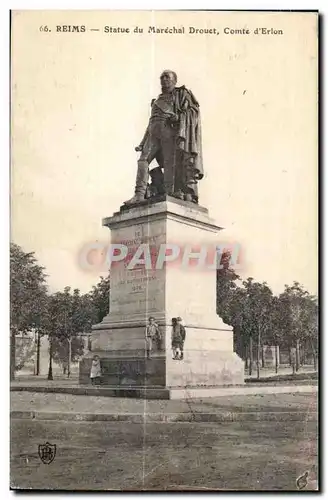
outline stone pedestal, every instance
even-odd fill
[[[80,363],[80,383],[88,383],[92,356],[96,353],[100,356],[103,374],[102,384],[124,387],[156,386],[164,388],[209,387],[244,383],[244,363],[233,351],[233,339],[232,328],[224,323],[216,313],[216,276],[215,247],[220,244],[219,234],[220,228],[209,217],[206,208],[165,196],[156,203],[145,203],[122,211],[102,221],[111,231],[111,244],[123,244],[129,249],[127,258],[119,262],[112,263],[111,270],[110,312],[101,323],[93,327],[92,353]],[[184,360],[172,360],[171,339],[171,317],[182,316],[186,329],[186,338],[184,348]],[[162,343],[153,353],[152,359],[148,360],[145,355],[145,327],[149,316],[153,316],[158,324],[162,333]],[[167,245],[166,255],[178,250],[168,250],[171,245],[181,250],[178,258],[161,266],[159,256],[163,244]],[[139,257],[146,262],[133,267],[133,257],[142,244],[145,252],[139,251]],[[202,246],[202,258],[187,261],[190,250],[199,252]]]

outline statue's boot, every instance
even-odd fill
[[[182,190],[179,190],[174,192],[173,191],[172,196],[178,199],[184,200],[184,192],[183,194]]]
[[[124,202],[125,205],[130,205],[138,203],[145,200],[145,196],[147,188],[148,176],[149,176],[148,167],[148,162],[143,160],[138,160],[138,167],[136,180],[135,195],[130,199]]]

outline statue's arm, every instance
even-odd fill
[[[149,126],[148,126],[143,137],[141,142],[140,143],[135,149],[137,151],[142,151],[144,145],[146,141],[149,134]]]
[[[135,149],[137,151],[142,151],[144,145],[149,135],[149,125],[148,125],[145,132],[141,142],[140,143]],[[151,104],[151,108],[155,100],[155,99],[152,99]]]
[[[149,125],[148,125],[145,132],[141,142],[140,144],[142,147],[145,143],[149,135]]]

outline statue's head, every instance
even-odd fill
[[[160,78],[162,90],[168,92],[172,91],[174,89],[177,82],[177,75],[174,71],[168,70],[164,70],[161,75]]]

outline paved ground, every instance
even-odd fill
[[[149,424],[68,422],[13,420],[11,426],[11,484],[13,488],[101,490],[151,490],[208,489],[231,490],[296,490],[296,478],[308,470],[310,474],[309,490],[315,488],[317,456],[316,443],[316,422],[253,422],[210,424],[175,423],[171,424]],[[43,464],[38,455],[38,445],[48,441],[58,447],[54,461],[48,465]]]
[[[175,400],[146,400],[123,398],[113,398],[93,396],[77,396],[65,394],[22,392],[11,392],[11,411],[72,412],[81,413],[85,412],[92,413],[161,413],[182,413],[192,411],[196,412],[213,413],[224,410],[246,412],[290,412],[306,413],[317,411],[317,393],[304,393],[225,396],[214,398],[195,399],[187,401]]]

